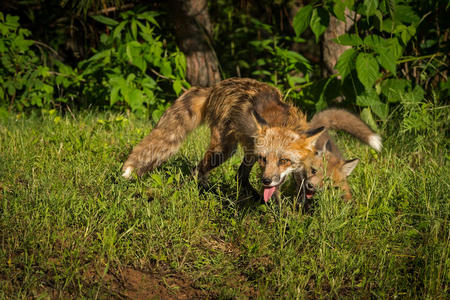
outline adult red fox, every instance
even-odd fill
[[[188,134],[205,121],[209,126],[211,131],[210,144],[203,159],[196,168],[200,184],[204,184],[210,171],[221,164],[233,155],[239,142],[244,150],[244,159],[239,168],[237,176],[239,185],[256,193],[249,183],[249,173],[257,160],[262,168],[263,199],[267,202],[274,194],[278,196],[278,189],[290,173],[304,168],[304,162],[314,158],[315,149],[314,145],[324,128],[310,129],[304,114],[295,107],[282,102],[282,96],[278,89],[267,84],[250,79],[232,78],[220,82],[210,88],[192,88],[179,97],[163,115],[154,129],[134,148],[123,166],[123,176],[129,179],[134,171],[138,176],[157,167],[177,151]]]

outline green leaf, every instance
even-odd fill
[[[370,35],[369,35],[364,38],[364,45],[372,49],[376,52],[379,53],[385,51],[386,43],[386,41],[381,37],[377,35],[373,34],[372,34]]]
[[[87,61],[93,61],[103,59],[111,56],[111,49],[108,49],[97,53],[88,59]],[[84,62],[80,62],[82,63],[86,62],[85,60]]]
[[[30,40],[28,40],[18,36],[17,38],[13,40],[12,47],[17,49],[18,50],[23,53],[24,52],[28,50],[29,48],[34,42]]]
[[[333,40],[337,43],[342,45],[353,46],[358,46],[363,44],[363,41],[358,35],[354,34],[345,34],[341,35]]]
[[[395,75],[396,73],[396,64],[397,58],[394,54],[393,52],[387,51],[381,51],[379,55],[377,58],[378,61],[381,66]]]
[[[13,16],[8,14],[6,17],[5,25],[6,23],[6,25],[11,27],[16,28],[20,26],[19,21],[19,17],[17,16]]]
[[[119,24],[119,22],[115,20],[105,16],[101,15],[96,15],[98,16],[91,16],[93,19],[103,24],[107,25],[114,26],[118,24]]]
[[[371,88],[376,81],[380,77],[379,70],[379,66],[377,61],[372,54],[366,53],[360,53],[356,60],[356,69],[358,78],[361,82],[366,88],[366,89]]]
[[[156,81],[152,78],[150,77],[146,77],[142,80],[141,84],[142,86],[147,88],[151,90],[155,89],[157,85]]]
[[[164,112],[165,111],[161,109],[157,109],[152,112],[152,120],[156,123],[158,122]]]
[[[378,102],[371,106],[372,111],[379,117],[384,121],[387,119],[389,112],[389,107],[387,103]]]
[[[417,85],[416,85],[413,90],[411,94],[411,99],[408,100],[411,100],[413,102],[419,102],[423,100],[425,95],[425,92],[421,86]]]
[[[307,79],[303,77],[291,76],[288,73],[287,75],[287,79],[290,87],[294,89],[297,84],[305,83],[307,80]]]
[[[127,97],[125,98],[128,103],[133,111],[138,111],[143,109],[144,107],[145,99],[146,101],[144,94],[138,89],[134,88],[130,88],[128,91]]]
[[[398,38],[389,38],[391,39],[386,39],[386,44],[387,48],[386,51],[392,52],[394,56],[395,56],[398,58],[402,56],[404,49],[405,48],[401,46]]]
[[[154,17],[155,17],[161,14],[161,13],[153,11],[149,11],[147,12],[141,13],[136,16],[139,19],[144,19],[150,23],[151,23],[157,27],[159,28],[160,26]]]
[[[116,27],[113,31],[113,38],[116,39],[120,39],[121,35],[121,33],[124,27],[127,25],[128,21],[124,20],[126,21],[119,22],[121,23],[117,26]]]
[[[364,0],[363,4],[364,8],[365,15],[367,16],[371,16],[375,14],[377,10],[379,4],[378,0]]]
[[[172,78],[172,70],[170,61],[163,61],[161,65],[160,70],[161,74],[167,77]]]
[[[173,82],[173,88],[175,92],[177,95],[177,96],[181,93],[182,89],[182,87],[181,80],[178,79]]]
[[[366,123],[374,130],[376,131],[378,128],[376,123],[373,118],[372,113],[370,108],[364,108],[360,114],[361,119]]]
[[[16,91],[16,89],[14,83],[11,81],[9,80],[5,82],[4,85],[7,89],[8,94],[11,96],[15,95]]]
[[[368,35],[364,40],[364,45],[372,49],[379,54],[376,58],[380,65],[384,67],[387,70],[394,74],[396,73],[396,64],[398,57],[394,54],[398,51],[390,51],[388,50],[393,42],[389,39],[387,40],[377,35]]]
[[[383,28],[383,15],[381,11],[380,10],[376,10],[375,12],[375,16],[378,18],[376,19],[378,22],[377,28],[379,29]]]
[[[402,42],[406,45],[411,38],[416,35],[416,28],[413,26],[406,26],[402,24],[395,27],[394,33],[401,38]]]
[[[313,8],[311,5],[307,5],[299,9],[293,20],[293,27],[296,34],[296,36],[300,36],[306,29],[310,21],[311,16]]]
[[[175,63],[176,67],[179,72],[179,73],[183,78],[185,77],[186,69],[186,60],[185,56],[182,52],[178,52],[175,57]]]
[[[386,98],[388,102],[398,102],[402,99],[401,98],[405,93],[406,88],[410,88],[410,83],[408,80],[402,79],[390,79],[384,80],[381,85],[381,92]]]
[[[375,90],[372,88],[368,89],[367,89],[361,94],[356,97],[356,104],[359,106],[366,107],[375,105],[380,102],[379,96],[377,95]]]
[[[344,22],[346,22],[345,14],[345,10],[346,6],[343,0],[335,0],[334,3],[333,7],[333,11],[335,15],[337,18],[338,19]]]
[[[139,21],[137,21],[137,24],[141,32],[140,31],[140,35],[147,38],[152,36],[152,34],[153,30],[150,27],[143,24]]]
[[[118,100],[119,102],[119,93],[120,87],[118,86],[113,86],[111,90],[110,97],[110,106],[113,106]]]
[[[340,57],[339,57],[337,62],[335,68],[343,78],[347,77],[348,74],[350,74],[351,70],[354,69],[354,61],[356,57],[357,52],[352,47],[344,52],[343,52]]]
[[[406,5],[396,5],[395,8],[395,18],[396,24],[400,23],[411,24],[417,24],[420,22],[420,18],[416,12],[414,10],[412,6]]]
[[[273,74],[272,73],[266,70],[256,70],[252,72],[252,75],[256,76],[265,75],[269,76]]]
[[[396,17],[396,0],[388,0],[386,1],[388,6],[389,12],[390,15],[392,19],[395,19]]]
[[[314,9],[313,10],[311,17],[310,24],[311,29],[315,35],[316,39],[316,42],[318,42],[319,37],[324,33],[329,24],[329,19],[330,17],[328,11],[323,8],[319,7]]]
[[[147,68],[147,63],[143,57],[138,55],[139,56],[133,56],[132,61],[133,65],[134,65],[139,68],[142,72],[145,72]]]
[[[131,29],[132,35],[135,40],[137,39],[137,26],[136,19],[132,19],[131,22]]]
[[[362,94],[357,96],[356,101],[356,105],[361,106],[370,107],[373,112],[384,121],[387,118],[388,114],[388,105],[385,103],[381,102],[379,97],[376,92],[375,89],[371,88],[370,89],[366,89]]]
[[[9,116],[9,114],[8,110],[4,107],[0,106],[0,119],[6,120]]]
[[[5,53],[8,49],[5,45],[4,40],[2,39],[0,39],[0,53]]]

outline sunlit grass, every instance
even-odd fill
[[[423,144],[417,147],[418,135],[397,134],[395,130],[386,129],[383,153],[375,154],[366,146],[343,135],[336,138],[347,158],[359,157],[361,161],[349,179],[355,202],[347,203],[340,198],[339,191],[328,189],[319,194],[311,210],[303,214],[292,202],[293,195],[286,191],[281,202],[267,205],[252,204],[238,198],[235,174],[240,162],[240,153],[211,174],[211,191],[200,195],[191,172],[200,159],[208,143],[208,130],[204,126],[191,135],[178,154],[163,166],[139,180],[127,181],[120,178],[120,169],[130,150],[152,128],[146,121],[109,113],[81,113],[70,116],[47,114],[29,119],[11,118],[0,122],[0,296],[19,298],[49,295],[53,292],[70,297],[115,295],[109,284],[110,276],[125,266],[141,270],[171,270],[191,281],[193,287],[204,291],[212,297],[234,298],[243,296],[319,298],[364,297],[446,298],[449,292],[450,277],[449,234],[449,155],[444,133],[423,136]],[[256,166],[252,176],[253,185],[259,184]]]

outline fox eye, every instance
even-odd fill
[[[266,157],[262,156],[263,155],[258,155],[258,160],[261,162],[266,163]]]
[[[314,168],[311,168],[311,172],[314,176],[317,172],[318,171]]]
[[[285,158],[281,158],[279,161],[279,164],[282,165],[290,164],[291,162],[290,160]]]

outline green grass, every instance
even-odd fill
[[[0,298],[70,298],[74,297],[101,298],[136,296],[140,288],[149,293],[150,286],[136,284],[128,270],[133,270],[143,278],[155,278],[167,295],[175,297],[190,291],[198,298],[284,297],[289,298],[395,298],[446,299],[450,292],[450,226],[449,221],[450,177],[448,143],[445,131],[432,129],[413,134],[385,128],[384,151],[376,155],[366,146],[342,134],[337,137],[342,150],[347,158],[359,157],[361,162],[349,179],[356,203],[344,203],[336,190],[326,190],[318,195],[312,211],[305,213],[298,211],[292,201],[293,196],[286,191],[281,202],[268,205],[252,204],[238,199],[236,183],[234,177],[241,158],[240,153],[210,175],[213,191],[199,196],[196,183],[189,173],[202,156],[208,142],[208,128],[201,128],[191,135],[178,154],[166,164],[136,182],[121,179],[120,169],[130,150],[151,129],[147,122],[132,117],[128,120],[117,114],[79,112],[73,117],[48,114],[32,118],[12,118],[0,122]],[[258,174],[256,166],[252,175],[253,184],[257,186]],[[159,289],[151,295],[162,295]]]

